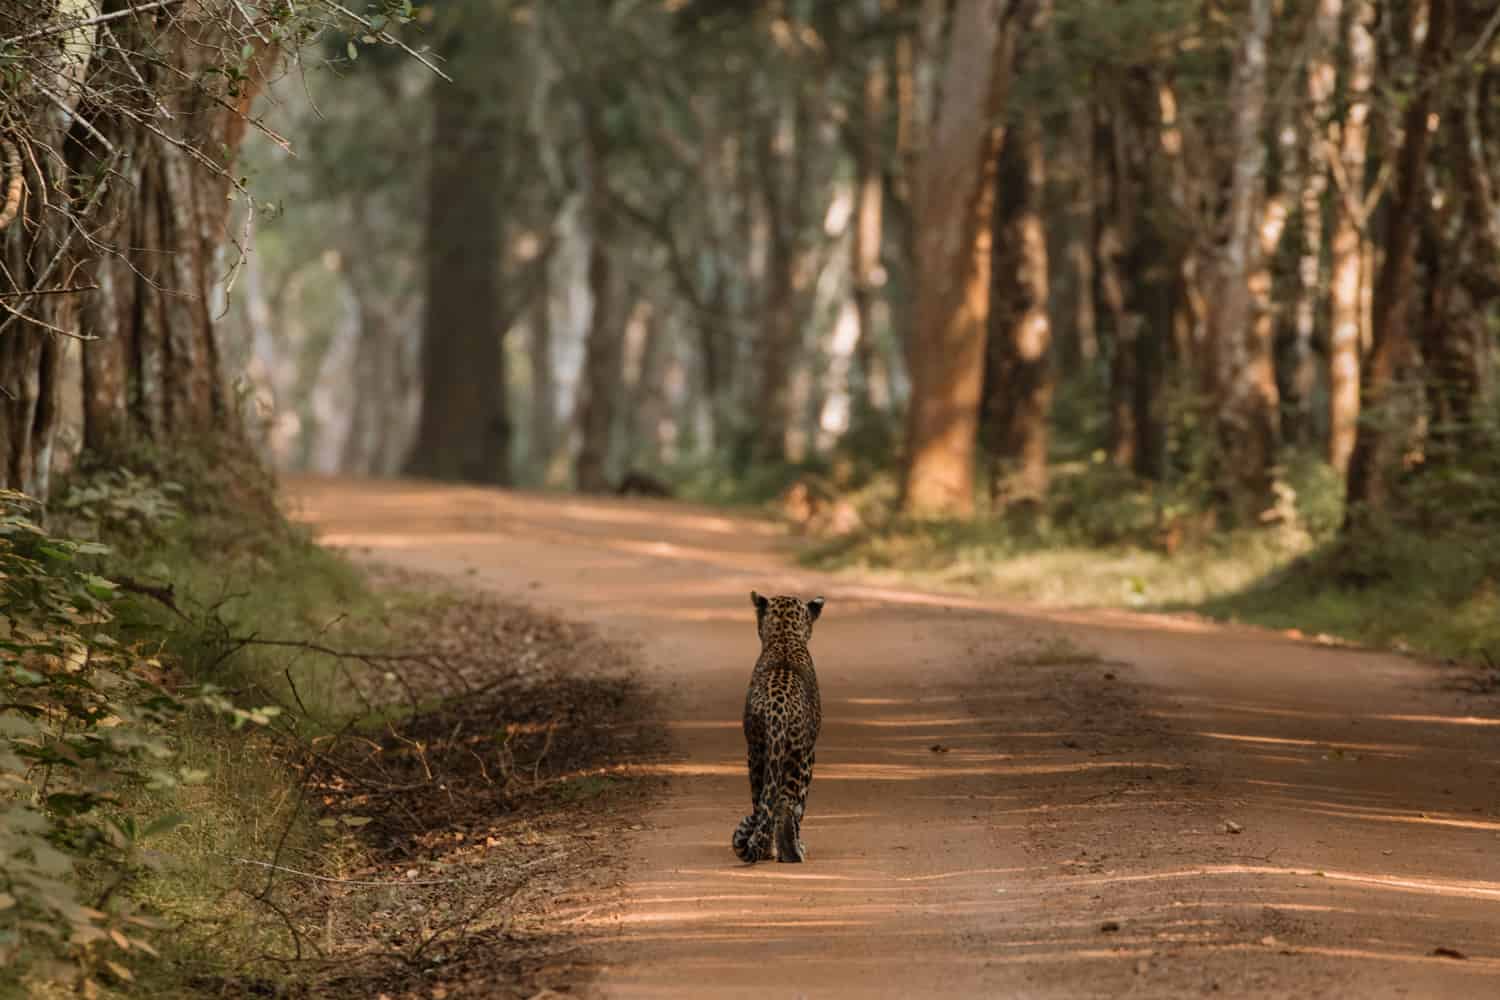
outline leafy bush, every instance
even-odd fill
[[[120,585],[94,571],[109,549],[98,542],[57,536],[41,526],[37,505],[20,493],[0,491],[0,724],[0,964],[9,978],[23,975],[76,982],[86,994],[97,993],[101,979],[131,980],[127,959],[135,952],[155,953],[147,935],[159,922],[139,911],[126,888],[160,860],[145,845],[187,819],[174,812],[138,816],[128,805],[153,800],[147,793],[201,780],[206,772],[182,765],[172,731],[195,706],[227,716],[237,725],[267,722],[276,708],[243,710],[214,688],[173,692],[166,687],[167,671],[151,649],[120,642],[114,628],[121,599]],[[164,491],[125,476],[68,494],[80,520],[135,531],[156,531],[176,514]]]

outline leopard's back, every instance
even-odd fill
[[[808,646],[813,622],[822,610],[822,598],[807,603],[792,597],[763,598],[753,593],[762,648],[748,687],[743,720],[752,795],[752,812],[742,821],[733,838],[735,853],[745,861],[768,860],[774,851],[781,861],[802,861],[806,855],[799,833],[814,761],[814,747],[821,725],[821,704],[815,668]]]

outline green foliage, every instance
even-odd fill
[[[89,479],[73,483],[63,497],[52,504],[54,517],[59,517],[67,524],[71,534],[97,539],[106,535],[144,539],[158,539],[162,529],[178,521],[182,509],[174,498],[182,494],[182,486],[173,482],[160,482],[152,478],[136,474],[125,468],[114,468]]]
[[[109,631],[119,597],[118,585],[92,571],[91,562],[108,552],[101,544],[56,537],[37,523],[35,505],[20,493],[0,492],[0,667],[0,957],[13,976],[21,970],[23,956],[37,972],[80,982],[88,992],[101,972],[119,981],[132,978],[124,960],[130,951],[153,951],[144,934],[158,923],[136,910],[122,887],[155,862],[144,843],[184,820],[174,813],[138,817],[120,810],[121,795],[132,788],[167,788],[191,777],[175,766],[176,753],[166,727],[185,710],[185,704],[161,687],[162,664],[141,650],[118,643]],[[76,876],[86,866],[104,887],[95,899],[86,897]],[[139,512],[128,496],[107,510]]]
[[[240,635],[306,635],[311,619],[324,631],[342,610],[371,607],[352,569],[290,530],[261,504],[266,478],[179,456],[169,461],[188,487],[115,468],[65,484],[45,526],[38,506],[18,493],[0,493],[0,992],[52,982],[79,984],[87,994],[143,976],[160,984],[162,971],[139,959],[181,942],[151,932],[182,918],[213,928],[224,940],[250,934],[255,922],[232,902],[240,874],[224,873],[223,855],[269,853],[272,836],[311,846],[317,835],[296,831],[295,779],[275,757],[277,743],[262,736],[273,723],[315,726],[349,706],[348,685],[331,680],[330,658],[244,645]],[[282,703],[300,676],[299,703],[313,715],[284,721]]]
[[[1327,531],[1325,543],[1304,558],[1237,593],[1214,600],[1204,608],[1208,613],[1278,627],[1331,634],[1374,645],[1397,647],[1476,662],[1500,649],[1500,548],[1494,544],[1494,525],[1500,522],[1500,449],[1495,448],[1489,423],[1475,428],[1467,447],[1443,460],[1417,464],[1400,479],[1387,510],[1363,513],[1343,532]],[[1325,476],[1310,477],[1301,492],[1309,523],[1338,525],[1343,507],[1327,496],[1341,485]]]

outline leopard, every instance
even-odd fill
[[[734,852],[741,861],[752,864],[773,859],[785,863],[803,863],[809,856],[800,835],[815,758],[815,746],[822,720],[819,688],[809,645],[814,623],[820,616],[825,602],[822,596],[807,601],[791,596],[766,597],[751,591],[761,649],[750,679],[743,716],[751,794],[751,812],[742,819],[731,838]]]

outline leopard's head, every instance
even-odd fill
[[[765,597],[752,590],[752,602],[756,610],[758,631],[763,644],[789,639],[795,639],[805,643],[810,639],[814,623],[819,616],[824,604],[824,598],[820,596],[808,601],[790,596]]]

